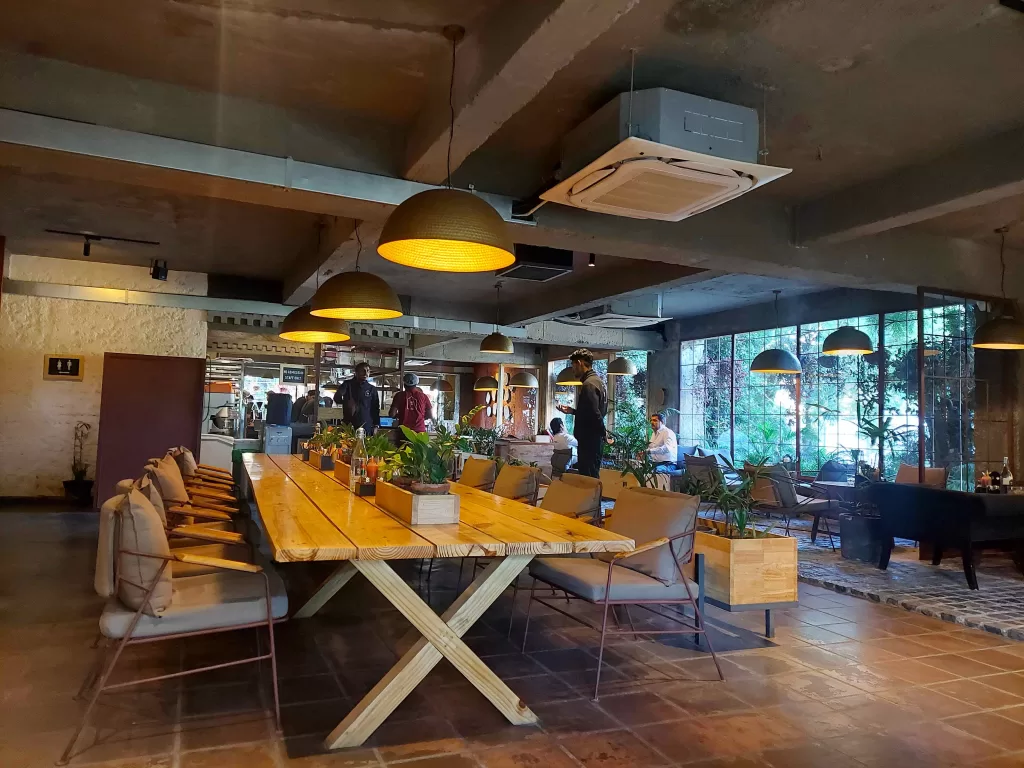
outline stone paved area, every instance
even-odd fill
[[[404,765],[410,768],[635,768],[675,765],[744,768],[850,768],[882,766],[1024,766],[1024,643],[802,583],[799,606],[777,616],[778,634],[773,644],[757,634],[760,615],[711,613],[710,617],[727,681],[716,681],[708,655],[684,639],[656,643],[624,637],[606,652],[601,699],[589,701],[596,666],[596,635],[553,613],[536,612],[525,654],[520,651],[521,620],[506,639],[511,602],[508,594],[471,632],[467,640],[540,716],[540,727],[512,728],[449,666],[440,666],[363,748],[324,755],[322,738],[394,662],[393,644],[407,626],[363,581],[357,579],[314,620],[281,625],[278,638],[285,733],[276,735],[268,715],[267,677],[251,665],[164,683],[107,698],[72,765],[143,768],[363,768]],[[71,698],[88,668],[100,605],[91,588],[96,529],[93,515],[0,512],[0,767],[48,768],[60,753],[82,710]],[[224,659],[256,642],[251,632],[132,648],[119,675],[160,675],[197,662]],[[439,607],[452,598],[455,569],[446,566],[432,573],[432,591]],[[304,575],[298,565],[286,575],[297,582]]]

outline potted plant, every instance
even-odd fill
[[[380,473],[381,467],[386,465],[387,460],[396,450],[392,444],[388,434],[384,432],[380,432],[366,439],[365,444],[367,455],[367,475],[375,482]]]
[[[83,461],[84,443],[91,430],[91,424],[81,421],[76,423],[73,434],[73,455],[71,468],[74,479],[63,481],[63,486],[67,497],[84,506],[92,503],[92,492],[94,481],[85,479],[89,466]]]

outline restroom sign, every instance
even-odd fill
[[[44,380],[57,380],[82,381],[84,376],[84,362],[82,356],[66,355],[44,355]]]

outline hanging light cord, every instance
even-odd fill
[[[360,272],[360,258],[363,247],[359,230],[358,222],[355,227],[355,234],[357,241],[358,246],[356,259],[355,266],[355,272]]]
[[[767,142],[767,96],[768,88],[767,84],[762,84],[763,95],[762,112],[761,118],[762,126],[762,148],[759,153],[762,159],[766,159],[769,153]]]
[[[627,131],[628,137],[632,137],[632,117],[633,107],[634,85],[635,68],[636,48],[631,48],[631,55],[630,82],[630,88],[628,106],[628,116]]]
[[[496,292],[496,311],[495,332],[497,332],[500,324],[500,291],[501,283],[499,282],[495,284]]]
[[[1000,260],[1000,289],[1002,297],[1005,301],[1006,297],[1005,286],[1005,277],[1006,267],[1004,251],[1005,249],[1005,238],[1008,227],[1002,227],[996,231],[1000,234],[1001,239],[999,256]]]
[[[452,189],[452,166],[451,168],[452,147],[455,123],[454,92],[454,83],[456,67],[456,55],[458,40],[454,35],[452,38],[452,55],[449,92],[450,123],[449,138],[447,150],[447,174],[446,185],[448,189]]]

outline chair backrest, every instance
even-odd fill
[[[838,482],[846,481],[849,476],[853,473],[853,468],[843,464],[834,460],[827,460],[820,468],[816,476],[816,480]]]
[[[713,487],[718,485],[724,481],[723,476],[716,456],[703,456],[689,455],[686,460],[686,471],[692,476],[706,484]]]
[[[495,481],[496,471],[496,462],[491,460],[469,457],[465,461],[459,481],[460,484],[488,491]]]
[[[492,493],[499,496],[510,499],[535,498],[538,488],[538,474],[534,468],[529,466],[515,466],[507,464],[502,467],[495,481]]]
[[[944,467],[925,467],[925,477],[923,485],[936,488],[945,488],[948,477],[948,468]],[[918,466],[901,463],[898,469],[895,479],[895,483],[900,484],[919,484],[919,470]]]
[[[555,478],[550,484],[539,506],[543,509],[571,517],[576,517],[586,514],[595,514],[600,510],[601,498],[600,482],[596,487],[587,488],[571,484]]]
[[[638,546],[663,537],[671,538],[689,533],[690,535],[675,539],[667,546],[663,546],[621,561],[622,565],[646,574],[668,584],[677,583],[680,579],[680,565],[687,563],[692,557],[695,536],[693,534],[700,501],[699,497],[649,488],[629,488],[619,492],[612,515],[606,526],[610,531],[632,538]],[[607,561],[612,554],[598,556]]]
[[[776,503],[782,508],[791,509],[797,507],[799,501],[794,480],[781,464],[771,467],[768,475],[774,494]]]
[[[760,474],[755,479],[751,494],[754,501],[763,504],[775,505],[779,503],[772,482],[771,477],[777,469],[787,470],[779,465],[756,465],[744,461],[743,468],[745,472],[751,475],[759,470]]]
[[[603,484],[600,479],[574,473],[569,473],[563,475],[560,479],[565,483],[573,486],[590,490],[596,490],[599,496],[603,489]]]
[[[573,453],[571,449],[557,449],[552,452],[551,464],[553,477],[560,477],[565,471],[571,462]]]
[[[159,615],[170,605],[172,597],[171,567],[165,562],[171,555],[163,523],[147,497],[133,487],[129,492],[111,497],[100,508],[100,533],[97,550],[97,560],[93,587],[101,597],[110,597],[116,593],[119,600],[129,608],[137,609],[142,606],[147,590],[157,581],[149,599],[143,609],[144,613],[154,616]]]

